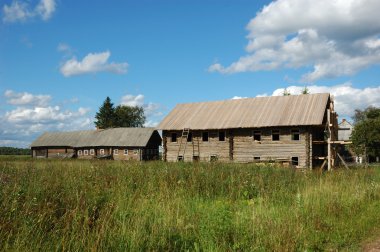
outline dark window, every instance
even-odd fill
[[[254,159],[256,161],[260,160],[260,157],[255,156]]]
[[[193,155],[193,161],[197,161],[196,162],[200,160],[199,156],[195,155],[194,157]]]
[[[193,133],[189,132],[187,138],[187,142],[191,142],[192,140],[192,134]]]
[[[176,133],[172,133],[171,136],[171,142],[177,142],[177,134]]]
[[[254,131],[253,134],[254,141],[261,141],[261,131]]]
[[[210,162],[216,162],[218,160],[217,155],[211,155],[210,158]]]
[[[292,157],[291,161],[292,159],[292,165],[297,166],[298,166],[298,157]]]
[[[291,133],[292,140],[297,141],[301,140],[300,139],[300,132],[297,128],[296,130],[292,130]]]
[[[219,131],[219,141],[225,141],[225,131]]]
[[[279,141],[280,139],[280,131],[278,130],[272,130],[272,141]]]
[[[208,141],[209,136],[208,132],[202,132],[202,141],[206,141],[204,142]]]
[[[178,156],[177,160],[180,161],[184,161],[183,156]]]

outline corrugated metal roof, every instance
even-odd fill
[[[178,104],[164,119],[157,128],[164,130],[181,130],[184,128],[189,128],[194,130],[211,129],[246,128],[257,127],[288,126],[317,125],[322,124],[323,119],[330,94],[326,93],[322,94],[316,94],[262,97],[241,99],[209,102]]]
[[[110,128],[112,129],[99,130],[64,132],[47,132],[42,135],[31,144],[31,147],[44,146],[60,146],[83,147],[110,146],[145,147],[155,130],[154,128]]]

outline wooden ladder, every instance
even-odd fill
[[[187,141],[190,130],[189,128],[184,128],[181,135],[179,147],[178,151],[177,160],[177,161],[181,161],[179,159],[181,153],[182,159],[183,162],[185,158],[185,154],[187,145]],[[183,141],[184,139],[185,143],[183,145]],[[182,148],[183,150],[180,149]]]
[[[199,137],[194,137],[194,134],[192,138],[193,152],[193,160],[194,158],[194,157],[198,157],[198,159],[200,158],[199,143]]]

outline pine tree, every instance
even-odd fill
[[[99,108],[99,112],[97,112],[95,117],[96,119],[96,121],[94,122],[97,128],[102,129],[110,128],[114,127],[115,109],[113,106],[113,103],[112,103],[110,98],[107,96],[107,97],[103,103],[103,105]]]
[[[310,94],[310,92],[308,88],[307,87],[306,85],[303,90],[302,89],[301,94]]]

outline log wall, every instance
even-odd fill
[[[193,161],[193,155],[199,155],[199,160],[204,161],[210,161],[212,156],[216,156],[218,161],[251,162],[263,161],[290,161],[292,157],[298,157],[298,167],[310,167],[311,147],[310,143],[311,139],[311,135],[308,128],[290,127],[281,127],[277,128],[267,128],[231,129],[225,131],[225,141],[219,141],[218,130],[209,130],[209,141],[206,142],[202,141],[202,131],[191,131],[193,136],[191,142],[185,143],[186,139],[182,139],[182,145],[180,143],[182,131],[163,131],[164,151],[165,160],[170,161],[177,161],[178,156],[184,156],[184,161]],[[292,140],[291,133],[292,128],[300,130],[300,140]],[[280,141],[272,141],[272,130],[280,130]],[[261,141],[257,141],[253,140],[253,131],[261,131]],[[177,141],[172,143],[171,139],[172,132],[177,134]],[[180,145],[181,145],[181,149],[179,155],[178,152]],[[186,143],[186,151],[183,150]],[[196,152],[199,148],[199,154]]]

